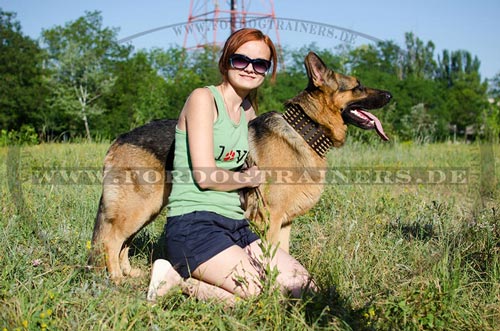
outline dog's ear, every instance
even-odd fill
[[[328,78],[327,74],[330,70],[326,66],[319,56],[313,52],[309,52],[305,59],[305,65],[307,73],[309,80],[308,89],[315,87],[317,88],[323,86]]]

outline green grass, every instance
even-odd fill
[[[500,212],[498,206],[500,195],[500,149],[498,145],[458,144],[416,145],[401,143],[369,146],[349,143],[343,148],[330,152],[330,167],[346,172],[354,168],[361,177],[349,177],[349,183],[328,184],[318,206],[294,222],[291,251],[311,272],[320,286],[321,292],[305,301],[291,301],[276,293],[265,293],[254,301],[240,302],[232,310],[213,302],[200,302],[174,291],[153,307],[144,302],[148,279],[131,279],[118,286],[109,281],[102,271],[89,271],[86,267],[88,248],[101,189],[98,180],[107,144],[48,144],[29,147],[0,149],[1,228],[0,233],[0,328],[10,330],[374,330],[500,330]],[[86,184],[58,185],[37,182],[42,167],[78,170]],[[449,176],[437,184],[404,184],[407,173],[428,176],[429,169],[434,171],[434,182],[439,171],[464,170],[468,176],[451,185]],[[139,235],[139,240],[150,247],[161,231],[164,220],[163,216]],[[146,248],[133,255],[132,263],[148,271],[150,254]],[[370,169],[380,170],[375,175]]]

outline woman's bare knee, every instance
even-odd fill
[[[244,299],[252,298],[257,296],[262,293],[262,279],[255,273],[239,273],[237,272],[232,275],[232,285],[234,293],[238,296]]]
[[[262,277],[261,273],[256,267],[244,250],[236,246],[232,246],[202,264],[193,272],[193,276],[201,280],[222,288],[242,298],[247,298],[259,295],[262,291]]]
[[[285,291],[289,293],[292,297],[297,298],[301,297],[304,293],[311,292],[317,292],[317,287],[309,273],[303,273],[299,271],[294,273],[286,275],[282,275],[284,279],[279,280]]]
[[[283,293],[290,294],[294,297],[300,297],[305,291],[317,291],[317,287],[307,269],[297,260],[288,253],[281,249],[276,247],[271,247],[266,250],[272,256],[268,256],[262,251],[261,247],[262,243],[253,242],[248,248],[250,249],[249,255],[260,260],[263,265],[270,263],[271,268],[277,268],[278,272],[277,279],[276,279],[279,286]]]

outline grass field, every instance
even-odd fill
[[[0,235],[0,329],[5,330],[500,330],[500,324],[500,163],[499,145],[459,144],[422,145],[398,143],[372,146],[348,143],[344,148],[330,152],[331,174],[324,194],[315,208],[294,222],[291,251],[311,272],[321,289],[319,293],[302,301],[292,301],[275,292],[267,293],[252,301],[241,301],[231,310],[214,302],[200,302],[174,291],[153,307],[145,302],[148,278],[131,279],[118,286],[108,280],[104,272],[86,270],[86,260],[101,187],[99,183],[100,169],[108,144],[83,144],[45,144],[29,147],[0,149],[1,228]],[[164,221],[163,217],[138,235],[141,248],[136,250],[131,263],[147,271],[150,264],[150,249],[161,231]]]

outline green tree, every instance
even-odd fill
[[[472,57],[468,51],[462,50],[452,51],[444,50],[441,57],[438,58],[438,64],[436,80],[440,85],[445,96],[445,102],[443,106],[450,115],[450,124],[457,128],[457,132],[465,132],[467,126],[474,126],[476,130],[483,126],[485,121],[484,114],[488,107],[487,94],[487,81],[482,81],[479,71],[480,67],[480,60],[476,57]]]
[[[404,77],[414,76],[420,79],[432,79],[435,75],[437,64],[434,58],[435,45],[432,41],[428,41],[426,44],[412,33],[410,32],[405,34],[405,42],[406,48],[404,56],[403,69]]]
[[[438,62],[436,70],[436,78],[446,84],[446,86],[451,87],[456,80],[460,80],[462,78],[462,74],[477,75],[480,81],[479,69],[480,67],[480,60],[476,57],[473,58],[469,52],[463,50],[453,51],[443,50],[442,56],[438,57]]]
[[[20,23],[15,20],[16,14],[5,12],[0,9],[0,124],[0,128],[7,131],[18,130],[24,125],[35,127],[40,123],[40,115],[43,111],[44,99],[47,93],[46,85],[44,83],[43,52],[35,41],[22,34]]]
[[[488,138],[496,142],[500,139],[500,72],[498,72],[493,78],[488,81],[488,107],[485,112],[484,116],[486,125],[487,134]]]
[[[160,50],[151,53],[150,57],[154,69],[159,72],[166,82],[167,86],[165,93],[168,97],[167,107],[164,112],[164,116],[170,118],[177,118],[188,96],[195,88],[218,83],[221,80],[217,64],[218,58],[216,51],[210,48],[199,49],[193,52],[187,52],[187,50],[170,48],[164,51]]]
[[[218,64],[220,53],[220,49],[217,47],[206,47],[201,50],[191,52],[189,56],[186,64],[191,70],[198,78],[201,84],[205,85],[214,84],[221,82],[222,78],[219,69]]]
[[[389,89],[397,84],[402,78],[402,50],[392,42],[381,42],[376,45],[366,45],[353,49],[346,55],[348,58],[348,66],[350,69],[350,74],[359,78],[364,85],[376,87],[382,89]]]
[[[495,99],[496,101],[500,101],[500,72],[498,72],[493,78],[489,80],[489,84],[488,93],[489,97]]]
[[[110,93],[103,98],[106,110],[99,120],[99,126],[103,136],[113,137],[120,133],[127,131],[134,127],[144,124],[154,119],[163,118],[166,112],[169,95],[166,81],[159,75],[150,62],[149,55],[146,51],[139,51],[128,59],[117,64],[114,69],[113,74],[117,79]]]
[[[143,50],[135,53],[128,59],[116,64],[113,73],[117,79],[110,93],[103,98],[107,110],[103,114],[98,120],[102,135],[109,137],[113,137],[132,128],[155,119],[166,118],[177,118],[189,94],[194,88],[216,83],[221,79],[215,62],[207,60],[211,55],[204,55],[205,49],[195,53],[189,53],[182,49],[177,48],[161,49],[155,48],[149,51]],[[197,68],[205,68],[204,72]]]
[[[42,32],[42,37],[49,55],[48,67],[52,70],[51,83],[53,92],[50,102],[52,109],[57,113],[63,113],[70,123],[75,123],[74,119],[79,117],[83,123],[87,139],[91,139],[89,117],[104,112],[97,100],[103,95],[109,92],[116,78],[112,74],[112,69],[115,64],[128,56],[130,48],[119,45],[116,37],[117,33],[116,29],[103,28],[100,12],[86,12],[86,15],[68,23],[63,27],[59,26]]]

